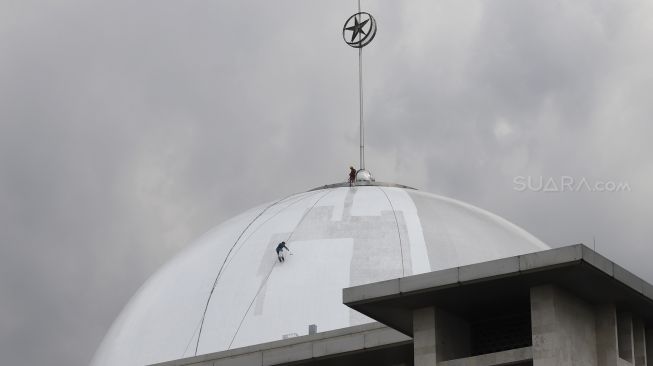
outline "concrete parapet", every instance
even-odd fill
[[[215,360],[213,364],[215,366],[242,366],[261,365],[263,364],[261,351],[255,353],[247,354]]]
[[[156,366],[264,366],[318,360],[328,357],[388,347],[410,344],[411,338],[381,324],[377,323],[372,323],[342,329],[298,337],[241,348],[156,364]]]

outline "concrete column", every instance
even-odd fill
[[[617,366],[618,364],[617,320],[617,314],[614,304],[606,304],[597,306],[595,311],[596,315],[596,332],[597,354],[597,366]]]
[[[413,337],[415,366],[435,366],[439,362],[471,356],[470,341],[470,327],[468,322],[454,315],[437,308],[431,307],[419,309],[413,311]]]
[[[414,366],[436,366],[437,362],[436,355],[436,345],[435,308],[433,307],[424,308],[413,310],[413,335],[414,357]]]
[[[649,328],[650,329],[646,329],[645,336],[646,347],[647,359],[647,364],[651,366],[653,366],[653,329]]]
[[[572,295],[552,285],[546,285],[531,288],[531,306],[533,366],[593,366],[597,364],[595,316],[593,307]]]
[[[644,324],[642,320],[637,318],[633,320],[633,330],[634,352],[634,366],[647,366],[646,340]]]
[[[628,313],[621,313],[621,312],[617,314],[618,345],[619,357],[622,359],[629,362],[629,363],[634,364],[633,330],[633,323],[632,314]]]

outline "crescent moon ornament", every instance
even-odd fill
[[[356,48],[361,48],[369,44],[375,37],[377,29],[376,22],[373,16],[366,12],[359,12],[348,18],[343,28],[343,40],[350,46]]]

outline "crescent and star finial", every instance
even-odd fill
[[[348,45],[355,48],[362,48],[371,42],[374,38],[376,34],[376,21],[372,15],[366,12],[359,12],[348,18],[343,28],[343,38]],[[348,33],[351,33],[350,37]]]
[[[376,21],[372,15],[366,12],[360,11],[360,0],[358,1],[358,12],[348,18],[343,27],[343,40],[350,46],[359,50],[359,101],[360,111],[359,115],[360,129],[360,168],[356,174],[356,182],[364,182],[375,181],[372,176],[365,168],[365,157],[363,105],[363,77],[362,48],[369,44],[375,37],[377,29]]]

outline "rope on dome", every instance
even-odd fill
[[[269,221],[288,208],[298,203],[314,196],[320,192],[309,192],[309,194],[300,197],[278,211],[272,215],[264,221],[253,230],[249,234],[245,239],[241,241],[242,245],[237,248],[234,254],[230,257],[225,266],[225,270],[228,268],[233,259],[237,256],[239,252],[245,245],[251,236],[255,233],[264,225]]]
[[[265,286],[274,269],[278,262],[275,257],[273,264],[265,278],[261,283],[256,293],[252,299],[235,332],[231,340],[227,350],[231,349],[231,347],[237,336],[247,315],[251,309],[254,302],[262,290]],[[291,232],[286,240],[290,244],[290,240],[296,231],[300,226],[306,217],[321,200],[334,190],[329,190],[324,194],[317,199],[314,203],[303,215],[295,227],[295,229]]]
[[[230,256],[231,253],[247,230],[266,212],[271,208],[280,203],[297,194],[293,193],[274,202],[264,208],[257,216],[252,219],[239,235],[229,250],[217,274],[208,297],[203,313],[198,326],[199,330],[194,355],[197,355],[200,340],[204,322],[208,308],[210,302],[214,291],[218,283],[220,277]],[[193,337],[192,336],[184,352],[184,356],[193,338]]]

